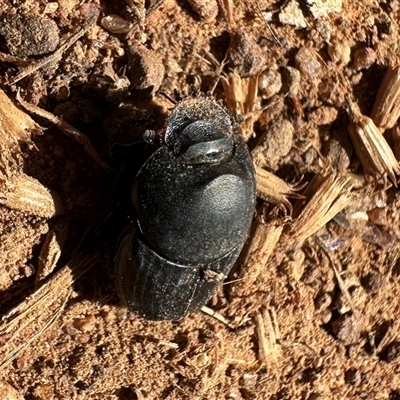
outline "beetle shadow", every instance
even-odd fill
[[[113,121],[113,129],[109,152],[109,161],[115,172],[111,188],[101,216],[91,231],[83,248],[90,248],[96,254],[98,261],[95,266],[80,277],[75,284],[75,288],[84,299],[94,302],[115,306],[122,305],[115,286],[113,258],[120,234],[134,217],[130,204],[130,188],[135,177],[143,165],[150,156],[160,145],[160,140],[146,141],[144,137],[148,131],[149,127],[160,130],[163,122],[159,117],[156,123],[152,115],[159,106],[150,105],[152,112],[147,112],[145,116],[133,113],[131,107],[124,107],[124,113],[128,113],[128,116],[121,115],[121,107],[105,121],[105,131],[109,132],[106,125]],[[116,117],[120,121],[115,125]]]
[[[16,212],[16,222],[33,229],[29,259],[21,264],[14,276],[10,275],[11,283],[6,289],[0,291],[0,315],[5,314],[32,295],[74,259],[78,257],[92,256],[98,260],[88,272],[82,274],[82,270],[72,271],[74,287],[79,294],[77,298],[109,304],[119,304],[112,278],[112,269],[103,261],[102,246],[98,244],[102,238],[97,232],[112,211],[121,186],[118,179],[125,174],[135,174],[149,153],[153,151],[153,146],[139,140],[134,145],[122,144],[130,151],[113,150],[115,154],[108,154],[106,149],[112,141],[106,134],[99,135],[102,123],[109,117],[113,116],[120,121],[119,127],[122,134],[124,129],[131,132],[143,128],[159,129],[165,123],[165,117],[160,106],[149,100],[147,109],[149,118],[137,118],[137,114],[131,114],[129,109],[124,110],[130,119],[121,117],[121,112],[115,116],[115,109],[109,106],[101,105],[105,111],[101,121],[86,123],[78,118],[78,123],[73,125],[86,135],[102,159],[113,167],[107,170],[101,167],[90,157],[81,144],[70,138],[41,118],[33,117],[43,128],[43,135],[32,135],[33,146],[21,143],[22,162],[20,168],[23,173],[39,182],[53,197],[56,216],[45,218]],[[62,223],[68,224],[67,237],[62,247],[61,255],[53,271],[41,282],[35,282],[40,265],[40,259],[46,236]],[[22,222],[18,222],[20,213]],[[153,113],[157,118],[150,118]],[[123,168],[124,162],[128,167]],[[24,239],[29,244],[28,238]]]

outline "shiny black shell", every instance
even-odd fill
[[[137,174],[130,187],[128,203],[133,216],[120,235],[114,259],[116,279],[120,296],[128,308],[151,320],[178,320],[201,309],[226,277],[239,255],[248,236],[253,215],[255,200],[255,180],[253,163],[246,144],[237,133],[229,115],[212,97],[200,97],[185,98],[174,109],[169,119],[163,145],[151,155]]]

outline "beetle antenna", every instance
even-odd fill
[[[197,87],[193,85],[190,85],[189,90],[189,96],[192,97],[198,97],[199,93],[199,91]]]
[[[175,87],[174,91],[174,95],[177,103],[178,102],[179,102],[183,100],[183,98],[181,92],[177,89]]]
[[[174,105],[178,104],[177,103],[177,100],[174,99],[170,96],[164,92],[159,92],[159,94],[166,98],[168,100]],[[176,98],[176,93],[175,96]]]

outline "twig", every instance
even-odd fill
[[[0,61],[14,64],[22,68],[28,65],[30,62],[29,60],[23,59],[6,53],[0,52]]]
[[[278,37],[274,30],[270,25],[264,16],[257,0],[254,0],[254,4],[256,9],[260,15],[264,22],[266,26],[274,40],[276,44],[277,44],[282,48],[287,50],[288,48],[288,46],[283,44],[281,40]]]
[[[258,340],[259,358],[262,364],[267,365],[268,360],[267,357],[268,353],[269,353],[267,345],[266,335],[263,317],[260,311],[258,312],[257,312],[254,318],[255,322],[257,336]]]
[[[51,327],[59,317],[64,309],[70,296],[72,292],[72,289],[69,289],[61,305],[57,310],[40,330],[28,339],[20,346],[16,347],[0,365],[0,370],[5,367],[9,365],[20,353],[22,351],[26,348],[43,333]]]
[[[227,326],[232,329],[234,329],[234,328],[228,319],[227,319],[221,314],[217,312],[206,306],[203,306],[201,309],[202,312],[214,318],[220,322],[221,322]]]
[[[361,332],[364,326],[362,315],[361,315],[356,307],[348,290],[337,268],[336,267],[334,262],[328,251],[322,241],[318,237],[316,238],[319,243],[321,248],[327,257],[334,273],[338,283],[340,289],[342,293],[346,299],[352,311],[355,318],[355,322],[358,330]]]
[[[53,53],[41,59],[33,61],[32,63],[22,69],[9,83],[9,85],[13,85],[22,79],[28,76],[37,70],[52,62],[57,59],[61,58],[62,54],[69,48],[79,39],[83,36],[95,21],[93,17],[84,22],[83,27],[76,33],[69,38]]]
[[[94,160],[105,169],[109,169],[109,167],[101,158],[97,152],[92,146],[88,138],[83,134],[75,128],[70,125],[66,122],[49,112],[31,104],[22,99],[18,90],[16,98],[19,103],[28,111],[33,114],[37,115],[47,120],[57,126],[61,130],[68,136],[72,138],[82,145],[84,149],[88,154]]]

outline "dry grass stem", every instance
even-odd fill
[[[38,326],[38,330],[34,331],[28,336],[27,336],[25,341],[21,342],[16,347],[12,346],[8,347],[9,351],[3,358],[0,352],[0,370],[10,364],[23,350],[29,346],[41,335],[50,328],[62,313],[66,305],[72,291],[70,288],[64,296],[62,303],[56,308],[54,312],[47,321],[41,321],[42,323]],[[18,332],[10,339],[19,338],[20,332]],[[62,296],[60,294],[60,299]]]
[[[361,313],[359,312],[354,303],[347,287],[340,274],[338,269],[328,251],[320,240],[318,239],[322,249],[327,257],[334,273],[339,287],[342,294],[345,298],[350,308],[353,313],[355,325],[360,334],[364,328],[364,320]]]
[[[1,52],[0,53],[0,61],[14,64],[22,68],[29,64],[29,60],[24,59],[13,55]]]
[[[49,218],[62,213],[63,209],[61,200],[57,193],[48,189],[37,180],[23,173],[7,177],[0,177],[0,204],[12,209],[39,216]]]
[[[265,309],[261,309],[263,310],[257,312],[254,318],[256,329],[257,336],[258,340],[259,358],[260,362],[265,366],[278,363],[278,360],[280,347],[277,341],[275,330],[269,311]]]
[[[253,225],[251,235],[250,234],[251,240],[249,246],[242,264],[243,266],[239,275],[239,279],[243,278],[246,282],[246,287],[247,287],[257,280],[258,277],[265,271],[266,265],[278,242],[281,236],[284,225],[281,220],[274,220],[267,222],[262,222],[261,218],[257,218]]]
[[[227,319],[221,314],[216,311],[215,311],[209,307],[205,306],[204,305],[201,309],[202,312],[208,315],[227,326],[232,329],[234,328],[233,326],[228,319]]]
[[[353,121],[349,126],[348,130],[357,154],[362,164],[365,171],[375,175],[384,176],[388,175],[394,184],[397,185],[396,175],[400,175],[400,169],[399,164],[394,155],[386,140],[374,123],[373,120],[365,116],[355,115],[353,117]]]
[[[49,112],[31,104],[27,102],[22,99],[19,92],[16,97],[19,102],[25,109],[31,113],[39,116],[45,119],[51,123],[55,125],[63,132],[68,136],[72,138],[82,145],[87,154],[100,165],[107,170],[109,167],[101,158],[97,152],[93,147],[87,137],[79,131],[64,121],[53,114]]]
[[[230,28],[232,27],[234,22],[233,15],[234,9],[233,0],[218,0],[218,2],[219,8],[225,20]]]
[[[292,185],[287,183],[273,174],[258,167],[256,167],[256,171],[257,193],[258,197],[266,201],[274,204],[289,211],[289,214],[292,214],[292,206],[288,199],[288,198],[292,198],[300,199],[304,197],[296,192],[304,187],[304,185]]]
[[[355,306],[351,296],[347,288],[345,283],[341,277],[339,272],[334,263],[332,260],[330,260],[333,271],[338,282],[339,287],[348,304],[348,305],[352,311],[354,316],[356,317],[356,322],[359,327],[360,332],[361,331],[360,327],[364,324],[362,324],[362,319],[361,314],[360,314]]]
[[[251,3],[255,10],[260,16],[264,22],[265,25],[273,39],[275,43],[284,49],[289,50],[290,48],[285,42],[280,39],[275,31],[265,16],[265,14],[261,9],[258,0],[251,0],[250,4]]]
[[[52,62],[57,62],[62,57],[63,53],[67,50],[78,40],[83,36],[92,25],[95,21],[95,18],[90,18],[86,20],[82,28],[76,33],[69,38],[53,53],[41,59],[32,61],[32,63],[25,67],[13,78],[9,84],[12,85],[16,83],[22,79],[28,76],[39,69]]]
[[[227,107],[231,114],[237,117],[241,116],[245,119],[240,126],[239,131],[243,138],[247,141],[253,136],[253,128],[254,122],[258,117],[258,113],[255,108],[256,106],[258,87],[258,75],[247,78],[241,78],[235,71],[226,77],[221,77],[221,79],[224,89]]]
[[[398,64],[397,66],[388,68],[382,81],[375,101],[371,115],[372,120],[375,122],[376,126],[384,130],[393,128],[400,116],[400,67]]]
[[[38,270],[35,279],[35,283],[37,286],[54,270],[61,255],[62,249],[64,244],[67,237],[68,228],[68,224],[63,221],[59,221],[47,234],[39,255]]]
[[[179,344],[178,344],[174,342],[169,341],[160,339],[157,343],[161,346],[169,347],[170,348],[175,349],[179,349]]]
[[[348,179],[339,176],[331,175],[327,177],[317,174],[310,183],[304,194],[308,201],[305,205],[299,202],[295,208],[294,213],[298,215],[294,220],[291,231],[289,235],[290,239],[295,241],[302,242],[316,232],[327,223],[338,213],[349,204],[351,197],[351,186]]]
[[[93,255],[85,256],[79,255],[59,271],[48,281],[30,296],[17,306],[2,316],[0,324],[0,369],[10,364],[20,353],[25,348],[52,325],[60,315],[67,302],[70,295],[72,283],[96,263],[96,257]]]

